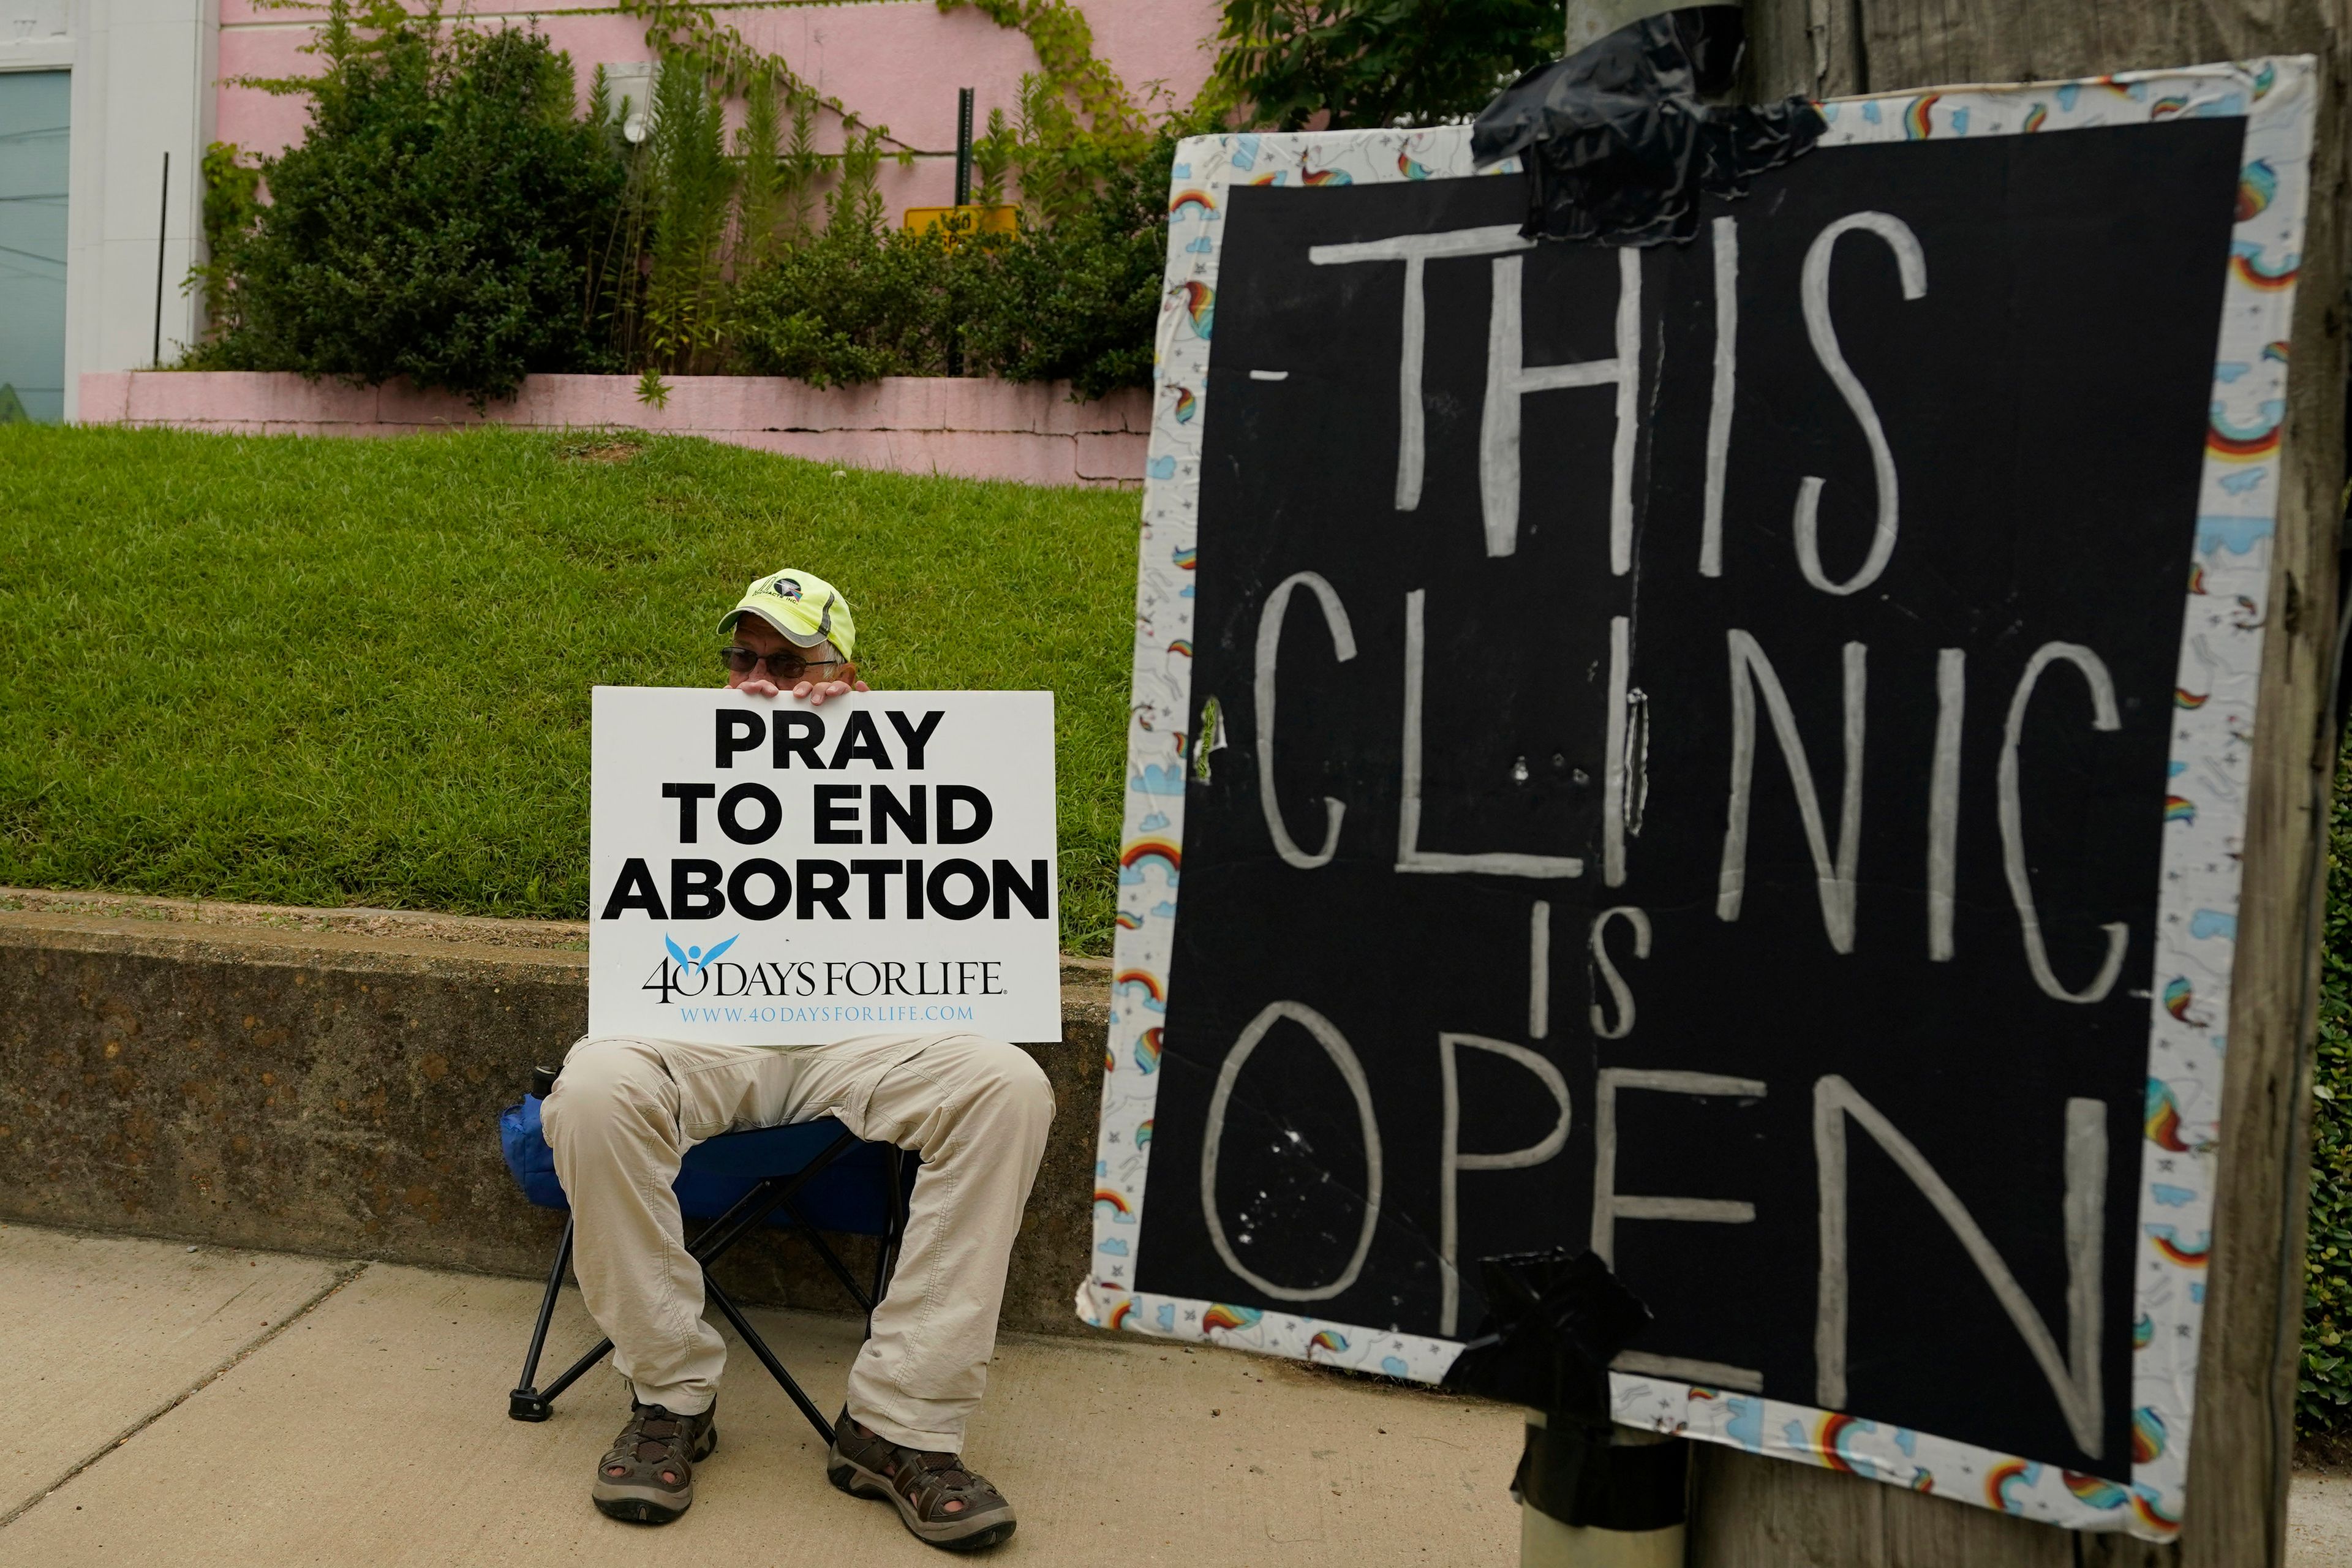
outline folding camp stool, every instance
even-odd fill
[[[830,1117],[805,1123],[726,1133],[696,1145],[685,1156],[677,1186],[684,1214],[709,1221],[688,1248],[702,1268],[706,1299],[721,1313],[829,1447],[835,1429],[712,1274],[712,1264],[761,1224],[797,1227],[864,1313],[869,1335],[873,1310],[887,1288],[905,1235],[907,1155],[891,1145],[862,1142]],[[509,1394],[509,1416],[518,1421],[542,1422],[551,1417],[553,1401],[613,1349],[604,1338],[542,1389],[534,1385],[560,1290],[572,1260],[574,1222],[567,1216],[534,1326],[519,1384]],[[535,1072],[532,1095],[500,1114],[501,1141],[510,1170],[532,1204],[568,1209],[540,1124],[539,1109],[556,1075],[544,1068]],[[860,1283],[817,1227],[878,1237],[871,1286]]]

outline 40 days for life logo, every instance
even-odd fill
[[[740,932],[716,943],[706,952],[700,944],[690,944],[682,948],[676,938],[665,932],[664,941],[667,956],[660,961],[643,989],[657,991],[665,1004],[677,994],[698,995],[704,993],[711,968],[740,938]],[[696,983],[690,991],[687,985],[689,981]]]
[[[681,945],[673,935],[664,933],[665,952],[639,989],[655,994],[663,1005],[677,999],[768,999],[846,996],[862,1000],[876,997],[920,998],[1004,995],[1004,963],[997,960],[845,960],[737,963],[720,961],[740,938],[740,932],[704,949],[700,944]]]

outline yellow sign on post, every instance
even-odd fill
[[[951,238],[977,233],[1012,233],[1017,231],[1019,208],[1010,205],[967,205],[927,207],[910,207],[905,211],[904,227],[907,232],[923,232],[938,229],[945,229]]]

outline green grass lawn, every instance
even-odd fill
[[[1108,950],[1119,817],[1138,503],[1134,495],[846,471],[689,439],[613,440],[490,430],[375,441],[0,426],[0,883],[324,905],[362,904],[514,916],[585,918],[590,690],[594,684],[714,685],[717,618],[755,574],[794,563],[830,578],[856,605],[863,672],[877,688],[1040,689],[1056,692],[1064,944],[1075,952]]]

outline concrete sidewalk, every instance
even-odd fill
[[[2288,1568],[2346,1568],[2352,1563],[2352,1468],[2296,1468],[2291,1481],[2287,1554]]]
[[[692,1564],[939,1564],[948,1560],[908,1537],[885,1506],[846,1499],[825,1484],[816,1439],[774,1384],[739,1352],[721,1407],[722,1447],[698,1479],[695,1510],[659,1533],[604,1521],[583,1496],[593,1463],[624,1416],[626,1395],[607,1368],[589,1374],[543,1426],[512,1423],[503,1414],[539,1292],[526,1281],[0,1225],[0,1314],[15,1364],[31,1375],[0,1438],[0,1565],[52,1568],[135,1563],[274,1568],[281,1564],[642,1564],[656,1551]],[[1360,1384],[1279,1361],[1127,1338],[1005,1336],[970,1452],[1023,1510],[1021,1531],[991,1563],[1097,1568],[1101,1564],[1467,1565],[1515,1563],[1518,1518],[1505,1489],[1520,1443],[1517,1412],[1439,1394]],[[858,1325],[813,1314],[759,1310],[753,1318],[822,1405],[835,1408]],[[2352,1477],[2308,1470],[2294,1477],[2291,1568],[2352,1565]],[[551,1337],[553,1357],[578,1352],[593,1333],[570,1291]]]
[[[273,1568],[278,1565],[644,1564],[656,1551],[688,1564],[940,1564],[950,1560],[908,1536],[888,1507],[843,1497],[825,1482],[814,1434],[740,1346],[720,1405],[721,1448],[698,1478],[694,1510],[659,1532],[604,1521],[585,1499],[593,1465],[625,1415],[626,1395],[609,1368],[592,1373],[537,1426],[505,1416],[539,1292],[526,1281],[0,1226],[0,1315],[16,1365],[35,1372],[0,1439],[0,1564],[61,1568],[134,1563]],[[1104,1335],[1099,1340],[1006,1335],[969,1452],[1022,1510],[1020,1533],[988,1561],[1041,1568],[1123,1563],[1502,1564],[1516,1560],[1518,1517],[1506,1489],[1519,1447],[1518,1414],[1506,1407],[1363,1384],[1265,1358]],[[852,1320],[756,1310],[753,1319],[824,1409],[836,1409],[860,1327]],[[570,1290],[550,1342],[559,1367],[594,1336]]]

